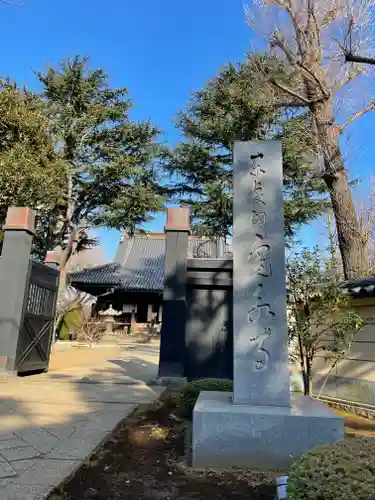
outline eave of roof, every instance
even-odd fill
[[[80,271],[69,275],[71,285],[80,290],[98,286],[112,288],[119,290],[135,292],[162,293],[164,286],[164,269],[166,246],[165,234],[154,235],[145,235],[128,238],[121,238],[117,252],[115,262]],[[189,239],[188,255],[193,255],[197,252],[199,257],[209,258],[210,255],[221,255],[229,257],[230,246],[223,241],[219,242],[203,241],[198,238]]]
[[[369,276],[371,277],[361,278],[346,281],[340,285],[354,298],[362,298],[371,297],[375,296],[375,276]]]
[[[104,265],[74,273],[69,276],[71,285],[79,289],[90,286],[106,286],[129,291],[155,292],[162,293],[164,283],[165,239],[156,238],[135,238],[131,240],[124,241],[117,256],[118,261],[113,263]]]

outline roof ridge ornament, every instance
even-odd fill
[[[104,316],[118,316],[122,314],[122,312],[117,310],[113,309],[112,304],[110,304],[109,308],[103,311],[99,311],[99,315]]]

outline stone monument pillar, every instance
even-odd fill
[[[282,149],[279,141],[256,141],[250,142],[236,142],[234,147],[233,182],[233,261],[234,355],[234,393],[202,392],[194,408],[193,421],[193,466],[199,468],[215,468],[224,469],[234,467],[281,471],[287,471],[291,461],[318,445],[343,439],[343,419],[323,404],[308,397],[299,397],[291,402],[288,363],[285,278]]]
[[[283,204],[281,143],[277,141],[270,141],[261,145],[256,143],[236,142],[234,151],[233,246],[233,289],[234,311],[234,404],[290,407],[290,388],[288,364],[286,310],[284,219]]]

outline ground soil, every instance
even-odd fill
[[[168,393],[152,407],[138,411],[123,422],[104,445],[92,456],[89,462],[81,467],[76,474],[57,491],[53,492],[48,500],[118,500],[254,500],[273,500],[275,496],[275,475],[252,472],[235,471],[231,473],[220,473],[212,471],[198,472],[192,470],[189,466],[188,424],[174,417],[175,395]]]
[[[65,371],[70,369],[87,367],[91,369],[91,368],[103,363],[108,359],[113,359],[119,356],[119,348],[116,346],[99,348],[95,347],[91,348],[87,347],[71,347],[59,346],[52,351],[52,352],[49,364],[49,372],[58,372],[63,370]]]
[[[127,350],[136,351],[137,346],[141,344],[153,345],[157,346],[161,343],[159,339],[150,339],[139,336],[126,338],[127,344],[108,346],[95,346],[91,348],[87,346],[69,345],[69,342],[54,345],[52,351],[49,364],[49,372],[53,372],[77,368],[81,369],[84,367],[91,368],[105,362],[106,360],[118,357],[122,352]]]

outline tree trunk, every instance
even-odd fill
[[[321,33],[321,24],[318,23],[313,0],[309,0],[304,11],[307,16],[307,22],[305,30],[297,23],[293,24],[299,53],[299,58],[309,70],[309,77],[303,71],[301,73],[306,95],[309,101],[309,108],[313,118],[313,133],[316,144],[317,152],[323,156],[323,168],[320,174],[329,189],[336,225],[340,252],[342,257],[345,280],[365,275],[368,270],[367,258],[365,250],[365,244],[360,234],[360,230],[339,144],[339,132],[334,119],[334,93],[327,88],[324,73],[325,68],[322,50]],[[315,74],[315,78],[310,77]]]
[[[64,230],[68,232],[68,239],[67,248],[62,252],[60,264],[60,278],[59,285],[60,291],[64,291],[66,289],[67,281],[67,266],[70,259],[74,252],[77,236],[77,226],[73,220],[74,207],[73,190],[73,176],[71,172],[67,176],[67,207],[65,219]]]
[[[329,245],[329,249],[331,257],[331,265],[330,265],[332,273],[333,278],[337,284],[342,280],[342,271],[339,258],[338,260],[335,234],[332,225],[332,219],[330,213],[328,216],[328,227]]]
[[[65,290],[67,283],[67,266],[70,259],[74,252],[77,238],[77,227],[78,225],[74,219],[74,210],[75,206],[74,193],[74,162],[76,147],[76,138],[70,134],[65,139],[65,146],[64,150],[66,159],[69,161],[69,165],[67,173],[67,193],[66,198],[67,204],[64,225],[64,232],[68,231],[68,241],[67,248],[62,253],[60,265],[60,291]]]
[[[311,396],[312,392],[312,377],[311,364],[311,360],[308,353],[306,353],[306,370],[305,395],[310,396]]]
[[[306,366],[304,352],[302,339],[300,334],[298,334],[298,341],[300,358],[300,362],[302,377],[303,379],[304,393],[306,396],[306,388],[307,384],[306,373]]]
[[[68,265],[69,261],[75,250],[77,235],[77,228],[72,222],[70,226],[70,231],[69,235],[67,248],[62,252],[60,264],[59,288],[61,292],[67,289],[67,277]]]
[[[366,249],[366,243],[361,233],[347,177],[345,170],[342,170],[323,177],[329,190],[333,210],[335,217],[336,227],[339,246],[343,264],[344,276],[346,280],[364,276],[368,273],[368,257]]]
[[[323,169],[321,175],[329,190],[336,226],[339,247],[342,259],[345,280],[367,275],[368,271],[368,258],[366,250],[366,243],[362,235],[355,208],[339,144],[339,134],[333,118],[333,101],[330,99],[311,106],[310,110],[313,115],[316,129],[318,150],[323,154]]]
[[[323,383],[319,391],[319,393],[317,397],[317,399],[320,399],[320,395],[321,396],[330,375],[333,370],[337,365],[339,360],[337,359],[331,366],[328,371],[326,375]]]

